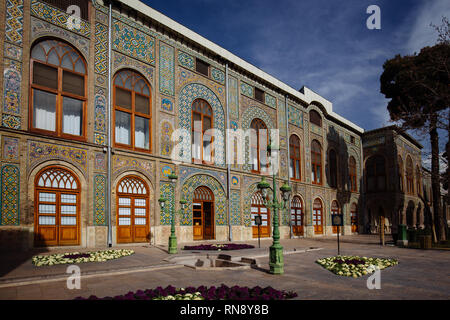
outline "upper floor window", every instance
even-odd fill
[[[317,140],[313,140],[311,144],[311,161],[312,179],[312,183],[315,184],[322,184],[322,149],[320,144]]]
[[[146,80],[140,75],[130,70],[123,70],[116,74],[114,81],[114,109],[115,129],[114,133],[115,139],[115,145],[137,150],[147,151],[151,151],[151,95],[150,88]]]
[[[322,126],[322,119],[320,115],[317,111],[313,110],[311,110],[309,114],[311,123],[316,125],[320,127]]]
[[[209,77],[209,64],[197,58],[196,59],[196,71],[208,77]]]
[[[381,191],[385,191],[386,187],[386,177],[385,160],[383,156],[377,155],[378,156],[373,156],[367,160],[366,164],[367,180],[367,191],[370,192]]]
[[[337,186],[337,157],[336,153],[334,149],[331,149],[329,152],[329,161],[330,175],[330,179],[329,183],[330,187],[336,188]]]
[[[265,102],[264,95],[264,91],[261,90],[255,87],[254,96],[255,94],[255,99],[263,103]]]
[[[289,170],[290,178],[294,180],[301,180],[301,168],[300,143],[300,139],[295,135],[291,135],[290,140],[289,138],[290,150],[290,165]]]
[[[354,157],[352,156],[350,156],[349,161],[349,175],[350,191],[357,191],[357,176],[356,161]]]
[[[413,194],[414,192],[414,179],[413,164],[412,160],[410,156],[408,156],[406,162],[406,173],[407,193],[409,194]]]
[[[211,163],[213,158],[213,152],[212,143],[213,141],[211,129],[213,128],[213,112],[211,106],[204,100],[198,99],[193,102],[192,109],[192,158],[195,163],[200,163],[204,162]]]
[[[266,124],[262,120],[258,119],[254,119],[251,124],[250,147],[250,155],[251,159],[252,171],[258,173],[267,172],[268,168],[267,148],[268,142],[268,132]]]
[[[404,190],[403,183],[403,162],[401,156],[398,156],[398,177],[399,189],[402,193]]]
[[[31,55],[30,122],[31,130],[47,134],[73,139],[84,140],[86,130],[85,123],[87,94],[86,85],[87,73],[85,60],[73,47],[63,42],[55,40],[45,40],[38,43],[32,48]]]

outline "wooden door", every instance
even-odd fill
[[[317,199],[314,201],[313,208],[313,219],[314,233],[317,234],[323,234],[323,208],[321,200]]]
[[[117,242],[120,243],[148,242],[150,240],[149,215],[149,194],[147,186],[143,180],[136,176],[127,176],[120,181],[117,188]]]
[[[335,200],[334,200],[331,205],[331,215],[339,214],[340,212],[340,208],[338,202]],[[338,227],[336,226],[332,226],[332,230],[333,234],[337,234],[337,231]],[[340,234],[342,234],[342,229],[343,227],[341,225],[340,230]],[[331,218],[332,220],[332,217]]]
[[[293,234],[296,236],[303,236],[304,234],[303,208],[303,204],[301,198],[297,196],[296,196],[292,199],[291,206],[291,221]]]
[[[358,222],[357,209],[356,204],[353,203],[351,207],[351,231],[355,233],[359,232],[358,231]]]
[[[260,227],[260,238],[270,237],[271,233],[270,225],[270,211],[264,206],[263,202],[263,198],[261,193],[262,192],[258,191],[253,194],[252,199],[251,210],[252,232],[253,238],[258,238],[258,227],[255,223],[255,217],[259,215],[261,216],[262,224]]]
[[[52,246],[57,245],[79,245],[80,233],[80,220],[79,216],[80,208],[80,183],[74,174],[67,170],[59,167],[50,167],[43,170],[36,176],[35,203],[35,239],[36,245]]]
[[[206,187],[202,186],[197,188],[194,192],[193,207],[193,240],[200,240],[215,239],[214,207],[214,196],[211,190]]]

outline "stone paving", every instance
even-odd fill
[[[160,268],[171,264],[166,258],[171,257],[160,248],[143,246],[133,247],[137,254],[104,263],[92,263],[80,264],[82,275],[102,271],[104,275],[81,278],[81,290],[70,290],[66,288],[66,281],[43,282],[27,285],[15,285],[10,283],[8,287],[0,287],[0,299],[72,299],[78,296],[88,297],[93,294],[100,297],[118,295],[137,290],[170,285],[180,287],[204,285],[209,286],[224,283],[229,286],[237,285],[244,286],[271,286],[277,289],[297,292],[299,299],[450,299],[450,252],[441,250],[419,250],[400,248],[392,246],[380,247],[376,237],[344,237],[340,254],[395,258],[399,260],[399,265],[381,271],[381,290],[369,290],[366,286],[367,275],[356,279],[338,276],[314,263],[319,258],[336,255],[337,251],[336,240],[331,238],[283,240],[282,244],[287,252],[319,246],[321,250],[287,254],[284,256],[285,268],[285,275],[272,275],[268,273],[268,256],[256,258],[260,268],[248,270],[234,270],[206,271],[183,267],[168,269]],[[32,266],[28,259],[1,277],[0,281],[12,281],[32,275],[37,279],[57,273],[64,274],[66,266],[61,265],[57,266],[39,268]],[[262,240],[260,248],[222,252],[234,256],[261,256],[267,253],[272,241]],[[107,273],[128,268],[142,268],[125,274],[109,275]],[[249,243],[257,246],[257,241],[246,241]]]

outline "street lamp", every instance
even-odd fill
[[[271,201],[267,199],[268,193],[270,186],[265,179],[265,177],[263,177],[260,183],[258,183],[257,187],[261,192],[263,196],[264,205],[269,208],[273,208],[274,215],[273,216],[273,243],[270,249],[269,255],[270,259],[269,258],[270,273],[275,274],[284,274],[284,269],[283,248],[279,242],[280,238],[278,215],[278,209],[285,208],[286,204],[289,200],[291,188],[286,182],[280,189],[282,193],[283,205],[278,202],[276,194],[276,180],[274,166],[272,164],[273,186],[272,190],[273,194]],[[274,152],[274,158],[276,158],[278,150],[269,143],[267,148],[268,158],[271,158],[271,153]]]

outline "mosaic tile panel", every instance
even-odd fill
[[[5,57],[21,61],[22,57],[22,48],[20,47],[7,42],[4,42],[4,53]]]
[[[170,180],[168,178],[168,177],[171,173],[176,171],[174,165],[170,164],[161,163],[161,170],[160,179]]]
[[[250,85],[246,83],[241,81],[241,85],[240,86],[241,90],[241,94],[242,94],[249,97],[253,98],[254,96],[254,90],[253,86]]]
[[[160,41],[159,70],[159,88],[161,93],[169,95],[174,97],[175,91],[175,49],[172,47],[161,42]]]
[[[94,125],[94,130],[101,133],[106,133],[106,115],[107,101],[105,96],[100,94],[97,94],[94,99],[95,103],[94,102],[95,107],[94,112],[95,116]]]
[[[32,168],[35,163],[41,162],[45,160],[52,160],[59,159],[67,161],[73,164],[79,168],[84,173],[86,173],[88,164],[87,161],[87,151],[83,149],[65,146],[54,144],[46,143],[35,141],[28,141],[28,161],[29,165],[28,168]]]
[[[284,150],[280,150],[280,178],[284,179],[288,179],[288,161],[287,150],[283,149]]]
[[[215,219],[215,224],[220,226],[227,225],[226,201],[226,197],[224,189],[218,181],[212,177],[207,175],[198,174],[193,176],[186,180],[183,185],[181,193],[184,198],[187,202],[186,209],[182,213],[180,221],[180,225],[192,226],[192,203],[194,191],[200,186],[205,186],[209,188],[213,192],[215,205],[214,209]]]
[[[225,73],[222,71],[213,67],[211,69],[211,75],[214,80],[222,84],[225,84]]]
[[[163,111],[172,112],[174,111],[173,107],[173,103],[170,99],[164,98],[161,101],[161,108]]]
[[[94,178],[94,218],[93,220],[95,225],[99,226],[103,226],[107,225],[106,216],[106,176],[102,175],[95,175]]]
[[[117,50],[132,57],[140,60],[149,64],[154,65],[155,61],[155,42],[154,38],[142,32],[119,21],[114,19],[112,29],[113,27],[113,40],[112,44],[114,50]]]
[[[171,139],[173,132],[173,124],[168,121],[163,121],[161,125],[160,144],[160,152],[161,156],[165,156],[167,157],[171,156],[173,148],[173,143]]]
[[[181,184],[183,184],[185,180],[196,174],[202,174],[210,175],[216,178],[220,183],[225,190],[226,188],[227,179],[226,177],[226,173],[212,170],[200,169],[194,167],[180,166],[179,171],[179,180]]]
[[[95,25],[95,62],[94,64],[95,68],[95,72],[102,74],[106,74],[108,70],[108,27],[102,24],[97,22]]]
[[[77,26],[72,26],[69,20],[71,15],[57,8],[51,6],[47,4],[36,0],[32,0],[31,7],[31,14],[47,21],[53,24],[77,33],[86,37],[90,37],[90,24],[82,19],[80,19],[80,24],[78,29]]]
[[[319,135],[322,135],[323,131],[324,130],[320,127],[314,124],[309,125],[312,127],[310,128],[311,132],[315,133]]]
[[[104,23],[102,24],[108,25],[108,20],[109,20],[108,16],[109,15],[104,13],[99,10],[96,10],[95,19],[99,22]]]
[[[20,117],[8,114],[2,114],[2,126],[8,128],[13,129],[20,130],[21,126],[21,119]]]
[[[209,80],[202,76],[192,72],[186,70],[182,70],[177,78],[178,87],[182,88],[188,84],[193,83],[198,83],[202,84],[206,86],[215,93],[224,106],[225,102],[225,87],[213,81]]]
[[[240,191],[238,190],[231,190],[230,196],[231,216],[230,221],[231,219],[231,225],[241,225],[241,220],[240,199]]]
[[[106,168],[106,155],[103,153],[95,153],[94,164],[94,170],[97,171],[104,171]]]
[[[20,190],[20,172],[18,167],[14,165],[4,165],[1,170],[1,225],[19,225],[19,216]]]
[[[240,180],[238,176],[232,176],[231,179],[231,187],[234,188],[238,188],[239,190],[240,186]]]
[[[194,70],[195,66],[195,58],[190,55],[181,51],[178,51],[178,63],[182,66],[188,69],[193,70]]]
[[[114,175],[121,171],[140,169],[147,173],[150,177],[153,177],[154,173],[153,167],[153,163],[152,162],[139,159],[135,159],[118,156],[114,155],[112,159],[112,170]]]
[[[267,105],[271,107],[276,109],[277,107],[277,102],[275,97],[267,93],[265,93],[265,101],[266,105]]]
[[[94,143],[98,145],[101,145],[106,146],[107,144],[107,138],[105,134],[103,134],[95,132],[94,135]]]
[[[4,136],[2,137],[3,141],[3,158],[9,160],[15,160],[19,159],[19,140],[16,138],[8,137]]]
[[[300,110],[295,107],[291,105],[288,105],[288,115],[289,123],[294,125],[298,127],[302,127],[303,125],[303,114]]]
[[[153,68],[144,63],[138,61],[122,54],[115,52],[112,53],[113,59],[113,71],[115,72],[123,68],[131,68],[142,74],[146,77],[150,84],[154,83],[153,82],[154,76],[153,77],[154,72]]]
[[[218,98],[214,93],[214,92],[202,84],[194,83],[185,86],[181,91],[179,95],[179,127],[186,130],[189,133],[191,133],[191,118],[192,104],[195,99],[201,98],[207,101],[213,109],[213,118],[214,128],[218,130],[222,134],[222,138],[216,135],[214,138],[215,142],[214,146],[215,152],[215,164],[221,167],[225,167],[225,150],[224,146],[225,128],[225,120],[223,107]],[[191,143],[190,139],[186,139],[186,141],[181,141],[180,145],[181,149],[179,155],[184,162],[191,163]]]
[[[5,60],[5,64],[3,86],[4,93],[3,104],[3,112],[13,114],[20,115],[21,84],[21,63],[11,60]]]
[[[239,99],[238,80],[234,77],[229,75],[228,80],[228,106],[229,114],[230,118],[239,119]]]
[[[6,0],[6,7],[5,30],[5,39],[10,42],[21,45],[23,41],[23,13],[24,7],[23,0]]]
[[[59,27],[36,18],[31,16],[31,41],[41,37],[48,36],[59,37],[67,41],[79,50],[80,50],[88,62],[89,59],[89,47],[90,41],[83,37]]]
[[[277,121],[278,125],[278,129],[280,130],[280,136],[286,136],[286,110],[285,103],[281,98],[279,101],[279,105],[277,117],[278,117]]]
[[[173,185],[170,183],[164,183],[160,184],[160,195],[161,197],[166,199],[164,210],[160,212],[160,224],[163,225],[171,225],[171,216],[173,205],[173,200],[174,196]]]

